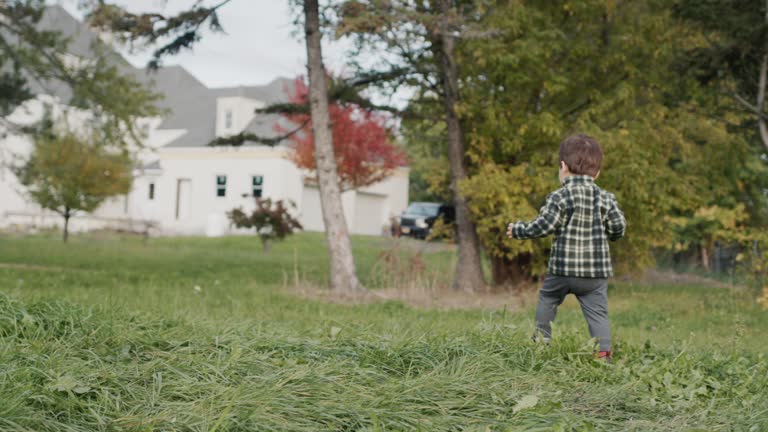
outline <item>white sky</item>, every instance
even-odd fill
[[[233,0],[219,10],[219,18],[227,34],[216,34],[206,31],[201,41],[197,43],[192,51],[184,51],[175,56],[167,56],[163,61],[165,65],[181,65],[209,87],[226,87],[230,86],[264,84],[278,77],[293,77],[306,74],[306,54],[303,41],[295,35],[297,29],[287,0]],[[151,11],[171,14],[190,6],[195,0],[116,0],[112,2],[128,8],[131,12],[146,12]],[[324,62],[329,69],[337,72],[343,70],[344,60],[344,43],[324,40]],[[151,49],[141,53],[130,54],[123,50],[124,56],[137,67],[145,66],[150,57]],[[78,0],[48,0],[64,7],[77,18],[82,18],[83,12],[77,9]],[[215,4],[217,0],[207,0],[206,4]]]

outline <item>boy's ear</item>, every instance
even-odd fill
[[[563,170],[568,169],[567,166],[564,161],[561,160],[560,163],[560,169]]]
[[[598,178],[600,174],[600,170],[599,169],[595,176],[594,178],[596,179],[594,180],[598,179]]]

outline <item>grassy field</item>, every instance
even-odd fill
[[[278,245],[265,255],[254,238],[196,239],[152,239],[146,246],[136,239],[105,236],[74,237],[68,246],[47,235],[28,238],[0,237],[0,430],[56,431],[179,430],[187,431],[314,430],[502,430],[768,431],[768,312],[758,309],[750,292],[705,285],[615,283],[609,294],[616,353],[615,363],[606,366],[591,359],[592,346],[576,302],[569,299],[558,316],[555,342],[548,347],[530,343],[534,307],[491,311],[414,309],[397,302],[357,305],[327,304],[295,297],[281,289],[297,268],[303,280],[321,283],[327,278],[323,236],[306,232]],[[352,239],[360,273],[368,286],[376,287],[386,270],[377,257],[391,246],[386,239],[359,237]],[[423,258],[429,274],[450,275],[453,251],[431,247]]]

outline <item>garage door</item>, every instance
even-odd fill
[[[358,192],[355,201],[355,210],[354,214],[355,220],[353,231],[356,234],[381,235],[384,226],[388,223],[387,219],[386,200],[384,196]]]
[[[324,231],[324,225],[322,216],[322,212],[319,191],[316,187],[304,187],[301,206],[301,212],[300,221],[305,231]]]

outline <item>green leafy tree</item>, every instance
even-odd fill
[[[684,65],[694,69],[697,77],[701,82],[717,86],[723,94],[727,95],[729,105],[749,114],[750,124],[757,125],[757,130],[765,150],[768,151],[768,112],[766,108],[766,92],[768,85],[768,2],[751,0],[682,0],[676,3],[675,10],[676,14],[697,26],[706,34],[706,43],[688,50]]]
[[[768,2],[740,0],[710,1],[696,1],[682,0],[675,3],[674,14],[704,35],[699,43],[685,47],[675,67],[693,76],[700,88],[707,90],[707,98],[698,97],[708,114],[728,122],[730,135],[741,140],[746,140],[755,147],[748,159],[732,165],[729,173],[739,184],[733,195],[746,205],[750,225],[768,225],[768,214],[764,204],[768,187],[765,172],[768,143],[768,130],[765,100],[768,77]],[[744,159],[744,152],[736,145],[737,152],[728,151],[719,153],[716,160],[734,162],[734,156]],[[716,202],[721,207],[733,204]]]
[[[64,219],[63,240],[67,241],[70,218],[79,212],[92,212],[108,198],[129,193],[132,181],[131,173],[132,165],[130,160],[123,152],[111,151],[91,139],[86,140],[72,133],[66,133],[59,136],[45,133],[36,140],[32,154],[26,162],[15,170],[20,181],[27,189],[29,196],[43,208],[56,212]]]
[[[510,284],[545,273],[548,241],[514,242],[503,238],[507,222],[534,217],[547,193],[557,188],[557,146],[570,133],[583,132],[594,136],[602,143],[606,157],[598,183],[615,193],[629,221],[627,239],[616,244],[612,252],[620,270],[640,269],[653,263],[653,250],[673,244],[674,228],[663,220],[666,215],[693,217],[698,209],[717,204],[729,209],[746,200],[745,181],[765,171],[745,137],[732,131],[740,122],[739,115],[711,116],[712,89],[702,87],[691,75],[679,74],[677,54],[705,43],[700,30],[683,25],[673,18],[668,1],[618,2],[605,0],[526,3],[512,2],[485,16],[483,27],[502,30],[493,38],[469,39],[460,45],[463,101],[458,110],[467,126],[472,177],[462,184],[484,245],[491,257],[496,285]],[[756,198],[753,203],[756,208],[765,208],[764,199]]]
[[[673,248],[679,250],[689,250],[691,246],[698,247],[700,251],[701,264],[704,269],[710,270],[710,251],[713,247],[715,241],[725,239],[746,219],[743,205],[738,205],[734,208],[722,208],[718,206],[701,207],[690,217],[686,216],[678,217],[669,216],[664,220],[671,225],[675,231],[675,237],[677,241]]]
[[[447,203],[451,201],[450,176],[446,145],[444,124],[419,120],[403,119],[401,130],[409,158],[410,167],[409,182],[409,200],[414,201],[441,202]]]
[[[141,85],[135,78],[121,69],[125,62],[95,37],[91,47],[91,55],[87,58],[76,58],[69,53],[70,39],[60,32],[42,28],[41,20],[49,7],[44,0],[7,0],[0,3],[0,123],[7,129],[25,130],[11,123],[5,117],[22,103],[34,97],[34,92],[30,85],[33,81],[45,88],[52,86],[63,86],[69,90],[69,99],[62,101],[68,105],[87,110],[93,114],[91,121],[94,130],[101,134],[101,140],[127,148],[133,144],[140,143],[142,138],[136,123],[137,118],[154,116],[162,113],[154,106],[161,96]]]
[[[481,2],[442,0],[432,2],[403,0],[373,0],[369,1],[350,0],[340,3],[338,9],[337,35],[350,36],[355,40],[357,52],[349,58],[361,58],[361,53],[370,52],[380,61],[373,65],[351,62],[358,75],[356,82],[395,92],[404,85],[416,91],[419,103],[429,107],[419,108],[412,107],[410,114],[417,110],[430,115],[431,122],[439,122],[444,126],[445,148],[449,170],[449,185],[456,216],[456,238],[458,245],[458,258],[453,281],[453,289],[469,292],[483,290],[486,286],[480,259],[480,243],[475,223],[471,217],[466,197],[458,185],[468,176],[465,129],[461,122],[459,109],[462,99],[457,47],[462,38],[485,37],[485,33],[474,26],[477,16],[485,15]]]

